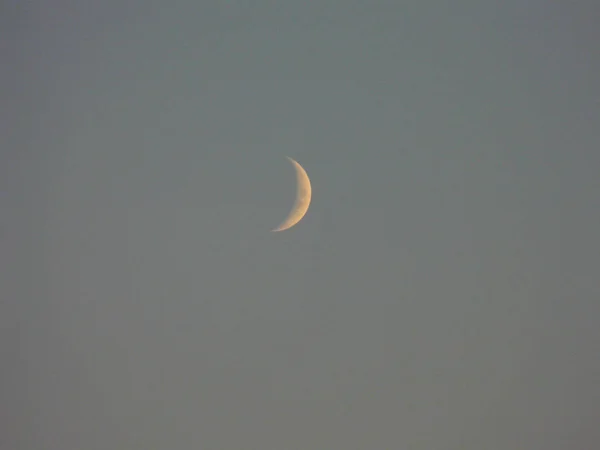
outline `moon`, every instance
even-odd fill
[[[288,156],[288,160],[293,164],[296,171],[297,190],[295,203],[287,217],[278,227],[272,230],[274,232],[286,230],[294,226],[304,217],[308,210],[311,200],[312,192],[310,180],[304,168],[296,161]]]

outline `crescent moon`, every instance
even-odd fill
[[[289,157],[288,156],[289,161],[293,164],[296,171],[297,187],[296,202],[285,220],[276,228],[272,230],[274,232],[286,230],[294,226],[304,217],[308,210],[311,200],[312,192],[310,180],[304,168],[296,161]]]

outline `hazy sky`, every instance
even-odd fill
[[[2,2],[0,9],[0,354],[0,448],[9,450],[129,450],[133,449],[272,450],[460,449],[587,450],[600,446],[600,176],[600,61],[597,2],[522,1],[269,1],[263,0],[115,1],[56,1]],[[313,181],[313,204],[304,220],[288,232],[272,233],[294,203],[294,170],[284,156],[299,160]]]

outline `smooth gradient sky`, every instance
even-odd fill
[[[78,2],[57,0],[3,3],[0,12],[0,196],[0,352],[0,448],[15,450],[143,449],[262,450],[468,449],[587,450],[600,447],[600,176],[600,58],[596,3],[531,0],[433,2],[417,1],[128,1]],[[299,160],[313,181],[313,202],[305,219],[288,232],[269,233],[285,217],[294,200],[294,171],[285,156]]]

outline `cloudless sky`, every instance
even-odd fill
[[[598,6],[594,2],[522,1],[333,1],[203,0],[3,2],[0,19],[0,448],[10,450],[141,449],[264,450],[467,449],[588,450],[600,447],[600,208],[600,115]],[[286,156],[299,160],[313,180],[313,202],[304,220],[287,232],[269,233],[287,214],[295,198],[294,171]]]

